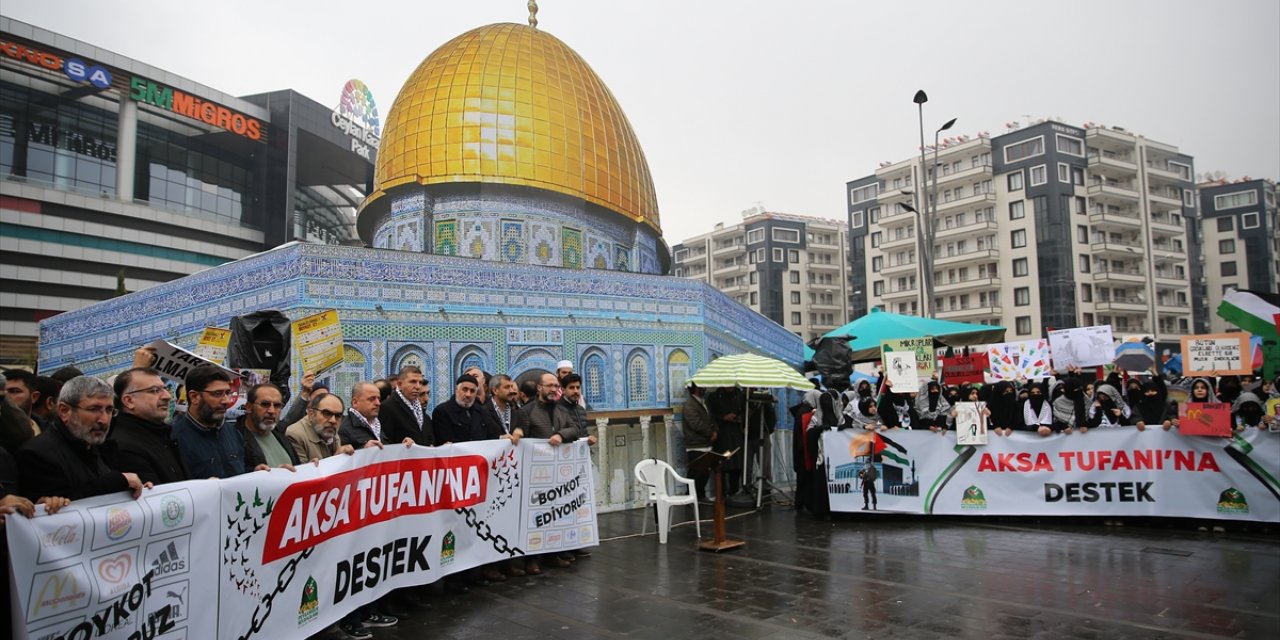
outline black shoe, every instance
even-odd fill
[[[862,509],[863,510],[869,510],[869,507],[865,505],[864,506]]]
[[[384,614],[374,613],[362,617],[361,622],[365,627],[374,628],[387,628],[396,626],[398,619],[394,616]]]
[[[340,631],[348,638],[355,640],[369,640],[373,638],[373,634],[362,624],[358,623],[339,622],[337,626]]]

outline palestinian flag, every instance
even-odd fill
[[[1249,333],[1267,338],[1277,336],[1276,314],[1280,314],[1280,294],[1231,289],[1225,295],[1217,310],[1217,315],[1237,327]]]

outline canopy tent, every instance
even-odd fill
[[[884,312],[873,308],[871,313],[830,332],[822,337],[852,337],[848,346],[853,350],[853,362],[866,362],[881,359],[881,342],[885,340],[921,337],[933,337],[935,341],[947,346],[963,346],[1003,342],[1006,328],[998,326],[964,323]]]
[[[813,360],[816,352],[813,348],[806,344],[803,349],[803,357],[805,362],[809,362]]]

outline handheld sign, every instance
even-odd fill
[[[1092,367],[1110,364],[1115,358],[1115,350],[1113,342],[1112,329],[1111,325],[1102,325],[1049,331],[1049,338],[1053,366],[1056,371],[1065,371],[1070,367]]]
[[[213,365],[221,369],[234,379],[239,378],[239,373],[161,339],[153,341],[150,346],[156,351],[150,366],[158,371],[162,377],[182,384],[190,370],[200,365]]]
[[[1189,402],[1181,405],[1179,414],[1179,432],[1184,435],[1193,435],[1223,437],[1230,437],[1232,430],[1231,405],[1227,403],[1201,403]]]
[[[987,418],[982,411],[986,404],[982,402],[958,402],[955,406],[956,413],[955,424],[958,445],[984,445],[988,444]]]
[[[198,355],[216,364],[225,364],[228,348],[232,333],[229,329],[206,327],[202,333],[193,352]]]
[[[1251,351],[1249,343],[1250,337],[1248,333],[1226,333],[1185,336],[1181,338],[1184,372],[1188,376],[1248,375],[1252,373]]]
[[[942,377],[944,382],[949,385],[956,385],[970,383],[983,383],[985,372],[989,365],[989,361],[987,352],[982,352],[966,356],[959,356],[942,359]]]
[[[931,378],[936,370],[936,359],[932,337],[889,340],[882,341],[882,358],[887,378],[899,393],[915,392],[921,379]]]
[[[318,375],[342,363],[343,359],[343,337],[337,311],[329,310],[291,322],[292,334],[303,372]]]

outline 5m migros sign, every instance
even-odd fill
[[[215,103],[203,100],[179,90],[140,77],[131,77],[129,99],[157,107],[211,125],[215,126],[255,141],[263,141],[265,129],[261,121]]]

